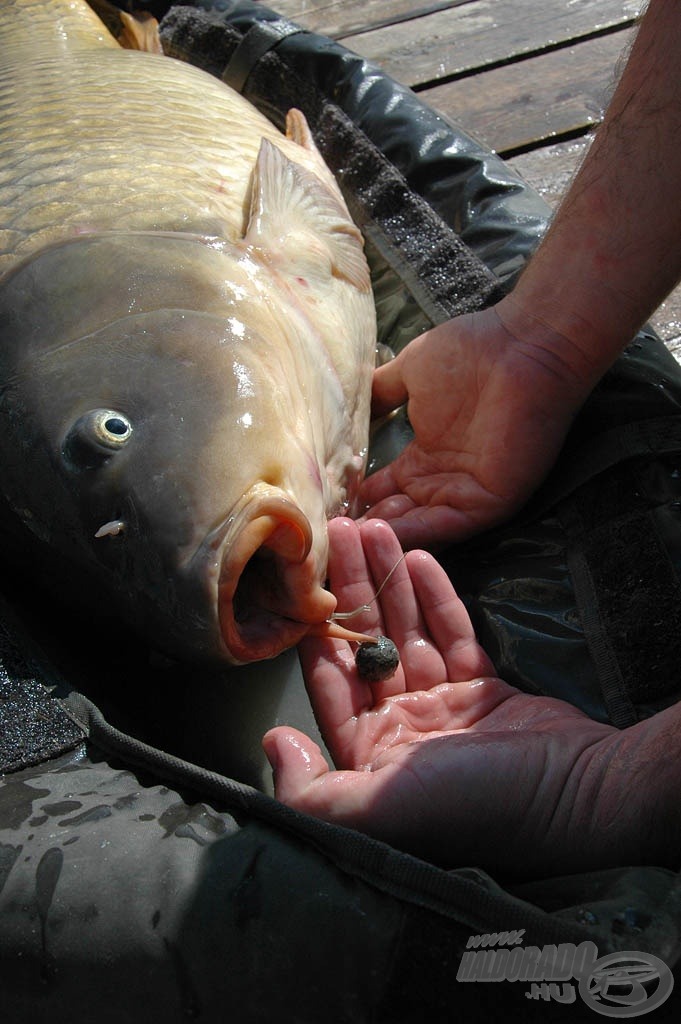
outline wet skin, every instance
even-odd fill
[[[400,649],[401,665],[393,679],[373,685],[358,678],[351,645],[340,641],[306,639],[299,647],[314,712],[337,769],[330,770],[318,748],[301,733],[283,726],[272,730],[264,737],[265,750],[275,770],[276,797],[304,812],[358,829],[448,868],[472,863],[514,877],[538,877],[630,863],[675,864],[680,843],[676,800],[678,768],[661,757],[678,725],[679,712],[673,708],[624,731],[593,721],[566,702],[524,694],[495,676],[492,664],[476,641],[470,619],[439,564],[423,551],[410,552],[370,610],[358,617],[357,628],[387,633]],[[342,609],[367,602],[401,553],[394,533],[386,523],[374,520],[361,525],[341,518],[330,523],[330,583]]]

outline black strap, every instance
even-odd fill
[[[568,563],[585,637],[599,676],[605,706],[613,724],[621,728],[634,724],[641,716],[637,706],[670,702],[679,692],[678,666],[681,661],[681,581],[659,527],[659,517],[672,516],[675,500],[671,490],[665,501],[660,493],[647,498],[646,459],[625,463],[606,472],[559,506],[558,513],[568,535]]]
[[[279,44],[284,38],[304,32],[302,28],[284,19],[257,22],[248,30],[237,47],[222,74],[222,80],[237,91],[242,92],[251,71],[264,55]]]

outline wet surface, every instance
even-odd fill
[[[243,812],[240,822],[197,798],[124,769],[95,749],[87,762],[81,748],[44,765],[9,776],[0,787],[0,975],[3,997],[20,1007],[18,1020],[52,1023],[91,1019],[94,1004],[100,1024],[151,1019],[174,1021],[199,1016],[221,1020],[226,1007],[247,1005],[273,991],[278,1004],[267,1020],[293,1006],[305,1020],[323,1020],[326,1012],[344,1012],[346,1020],[361,1020],[367,1007],[376,1008],[385,990],[394,992],[393,1014],[374,1013],[374,1019],[408,1019],[409,1009],[434,995],[443,1020],[452,1017],[452,982],[468,924],[481,916],[481,906],[520,916],[527,898],[535,927],[543,910],[552,915],[549,928],[579,928],[613,943],[634,941],[673,957],[678,949],[679,888],[673,874],[656,869],[600,874],[525,887],[516,903],[480,872],[437,873],[437,895],[428,889],[429,866],[407,862],[409,896],[403,901],[385,899],[385,878],[404,892],[404,874],[390,875],[400,856],[353,837],[339,839],[332,864],[288,815],[277,829],[266,829]],[[149,651],[120,643],[120,635],[105,625],[97,636],[83,637],[79,622],[55,615],[54,650],[59,649],[65,636],[89,649],[80,663],[62,652],[63,664],[82,684],[96,689],[117,723],[169,749],[192,749],[232,774],[233,761],[219,748],[238,742],[246,720],[253,747],[262,730],[262,717],[247,714],[260,702],[271,718],[286,714],[285,704],[263,687],[247,695],[248,678],[230,694],[220,678],[198,681],[184,670],[150,672]],[[542,661],[539,624],[558,647],[579,634],[579,615],[565,585],[560,542],[542,549],[520,543],[515,578],[503,571],[503,543],[484,565],[474,551],[471,570],[493,581],[481,617],[501,623],[498,643],[503,657],[514,662],[514,635],[504,632],[514,608],[522,614],[519,641],[527,655],[523,670],[535,678]],[[424,893],[447,912],[441,916],[424,910]],[[472,903],[461,898],[467,887],[477,889]],[[544,605],[553,594],[556,608],[547,616]],[[253,758],[248,765],[256,779],[260,768]],[[520,917],[509,918],[507,927],[521,927]],[[455,1008],[466,1018],[459,996]],[[463,883],[453,897],[448,887]]]

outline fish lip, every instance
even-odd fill
[[[313,624],[299,622],[273,613],[261,614],[255,628],[248,619],[240,620],[237,626],[235,617],[228,618],[222,613],[220,622],[223,634],[223,643],[233,664],[244,665],[256,661],[266,660],[276,657],[288,649],[296,646],[308,632]],[[234,626],[229,625],[234,621]]]
[[[193,565],[197,561],[206,557],[210,551],[215,552],[215,558],[220,558],[225,547],[230,545],[243,527],[245,521],[259,514],[267,507],[273,510],[279,509],[283,514],[297,511],[297,506],[283,494],[275,497],[260,493],[257,485],[248,491],[236,505],[207,533],[190,560],[189,565]],[[307,557],[311,546],[312,540],[311,533],[302,557]]]
[[[233,664],[242,664],[271,658],[296,645],[313,626],[325,621],[335,605],[335,600],[316,579],[315,558],[312,553],[313,530],[306,516],[290,498],[269,485],[255,486],[206,536],[189,564],[209,562],[219,631],[220,646],[224,657]],[[304,618],[288,617],[277,604],[284,605],[291,599],[287,578],[291,573],[304,579],[303,589],[314,595]]]

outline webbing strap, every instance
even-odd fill
[[[639,720],[635,706],[672,698],[679,690],[679,665],[681,661],[681,581],[658,525],[658,515],[674,515],[672,499],[657,507],[646,502],[638,465],[633,463],[615,468],[580,491],[559,507],[559,516],[568,536],[568,564],[585,637],[598,673],[606,709],[613,724],[623,729]]]
[[[256,22],[245,34],[236,48],[222,74],[222,80],[238,92],[242,91],[253,68],[265,54],[275,47],[285,38],[306,31],[285,19],[280,20]]]

